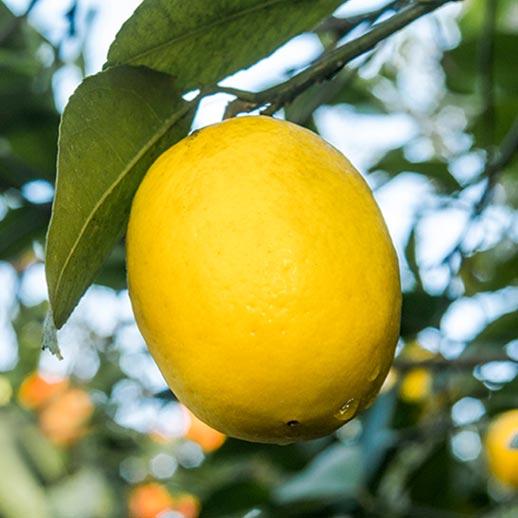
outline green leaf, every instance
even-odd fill
[[[472,0],[464,6],[462,16],[460,20],[459,27],[461,29],[463,38],[467,39],[479,35],[480,30],[483,26],[485,18],[487,14],[487,0]],[[498,32],[507,31],[510,25],[509,21],[512,19],[516,2],[513,0],[497,0],[498,5],[495,28]]]
[[[0,31],[3,33],[10,28],[11,24],[14,23],[15,19],[16,19],[14,15],[7,7],[2,1],[0,4]]]
[[[515,339],[518,334],[518,309],[504,314],[492,321],[474,338],[471,341],[462,353],[462,357],[474,357],[479,356],[483,357],[486,354],[490,355],[492,351],[504,353],[504,346],[511,341]]]
[[[312,28],[341,4],[341,0],[210,0],[192,0],[187,2],[180,0],[145,0],[121,29],[109,50],[107,66],[120,64],[141,65],[173,75],[177,78],[177,87],[183,91],[190,90],[215,83],[227,76],[264,58],[289,39]]]
[[[258,482],[253,480],[242,480],[241,476],[239,480],[234,480],[228,484],[220,484],[220,487],[206,498],[203,503],[203,515],[208,518],[216,518],[221,516],[221,510],[225,508],[225,514],[231,516],[235,513],[236,517],[246,515],[246,511],[254,507],[258,507],[267,503],[269,498],[269,492],[267,488]]]
[[[323,105],[334,103],[334,99],[345,89],[351,87],[355,72],[348,69],[344,69],[337,74],[330,80],[324,83],[314,84],[294,99],[285,109],[286,118],[291,121],[300,125],[306,125],[312,120],[314,111],[318,108]]]
[[[494,247],[474,254],[464,259],[460,272],[461,277],[465,288],[466,295],[469,296],[481,291],[492,291],[504,288],[509,285],[516,285],[518,277],[518,252],[514,243],[510,240],[504,240]]]
[[[515,518],[518,514],[518,503],[512,500],[508,502],[505,502],[494,508],[489,512],[482,515],[481,514],[482,518]]]
[[[385,502],[389,509],[397,509],[402,510],[407,503],[404,496],[415,472],[427,459],[435,446],[430,437],[425,440],[421,440],[414,442],[408,442],[402,447],[395,449],[394,453],[388,460],[387,465],[381,473],[381,480],[377,491],[380,501]],[[399,511],[398,515],[408,515]]]
[[[340,444],[334,444],[315,457],[306,469],[293,477],[277,489],[276,497],[279,502],[284,503],[305,500],[310,500],[326,498],[345,498],[353,495],[364,479],[364,471],[360,449],[356,447],[350,447]]]
[[[10,426],[11,421],[3,411],[0,420],[0,463],[4,475],[0,480],[0,516],[7,518],[15,518],[31,516],[45,518],[50,517],[46,495],[42,487],[36,478],[19,450],[16,440],[15,426]]]
[[[20,303],[18,313],[12,323],[18,344],[18,363],[21,367],[16,376],[20,383],[26,375],[37,369],[41,353],[42,331],[42,325],[48,310],[48,304],[44,302],[34,306],[26,306]]]
[[[286,119],[301,125],[311,128],[314,111],[324,105],[330,105],[347,104],[353,107],[357,113],[381,113],[385,112],[382,102],[372,94],[372,83],[361,79],[357,75],[357,71],[346,67],[329,80],[314,84],[295,98],[292,102],[285,107],[285,113]]]
[[[446,75],[446,82],[449,89],[456,93],[469,94],[474,92],[480,80],[479,66],[480,56],[480,38],[478,34],[461,41],[459,46],[444,54],[443,64]],[[495,83],[501,94],[512,95],[518,90],[518,76],[515,72],[518,66],[518,54],[515,49],[518,45],[518,34],[499,32],[495,34],[494,43],[495,47],[493,65]]]
[[[190,118],[186,115],[192,111],[193,103],[183,103],[174,86],[174,80],[169,76],[142,68],[123,67],[111,69],[86,79],[71,98],[65,110],[60,128],[56,193],[47,240],[46,259],[46,272],[50,301],[56,327],[62,326],[86,289],[93,281],[111,250],[124,231],[134,193],[148,168],[161,153],[185,135],[190,127]]]
[[[416,227],[415,223],[410,232],[405,248],[405,258],[409,267],[409,268],[413,275],[418,289],[422,290],[423,286],[416,254]]]
[[[59,119],[54,103],[52,88],[52,74],[56,65],[52,55],[55,51],[48,42],[28,24],[24,17],[16,18],[4,7],[0,12],[0,90],[1,132],[2,142],[0,148],[0,190],[13,186],[17,188],[27,181],[37,178],[55,179],[56,147]],[[44,50],[45,60],[41,59]]]
[[[51,110],[33,109],[18,114],[16,121],[10,125],[3,135],[8,141],[12,158],[24,164],[34,171],[31,179],[44,178],[54,181],[56,162],[56,146],[58,134],[59,115]]]
[[[51,503],[55,518],[88,518],[106,516],[113,516],[116,502],[109,483],[101,470],[94,467],[82,467],[81,469],[54,486],[49,491],[49,499]]]
[[[371,476],[375,474],[380,465],[387,450],[394,442],[394,435],[390,429],[390,425],[396,408],[397,396],[397,392],[393,390],[378,396],[373,406],[368,409],[364,414],[362,418],[362,423],[363,427],[360,444],[362,450],[363,460],[367,476]]]
[[[499,178],[499,181],[503,188],[505,192],[505,199],[508,205],[509,205],[514,209],[518,209],[518,163],[513,163],[502,172]]]
[[[452,482],[454,479],[454,466],[451,456],[445,443],[440,443],[426,459],[412,474],[408,482],[407,488],[412,496],[412,500],[420,504],[432,506],[438,509],[437,515],[441,516],[441,509],[450,509],[456,498],[456,491],[460,492],[460,488],[455,488]]]
[[[57,63],[55,61],[56,52],[49,42],[28,23],[26,18],[21,17],[16,18],[0,3],[1,8],[0,13],[0,104],[2,112],[2,134],[6,131],[10,123],[17,120],[18,115],[36,109],[48,109],[55,111],[54,102],[51,85],[52,74]],[[41,52],[44,45],[46,51],[52,50],[52,62],[48,62],[47,53],[45,60],[41,60]]]
[[[25,205],[18,208],[9,210],[0,222],[0,260],[9,260],[14,258],[31,244],[34,239],[43,238],[50,214],[50,205]]]
[[[482,112],[472,119],[468,128],[475,138],[475,146],[479,147],[483,149],[491,146],[502,141],[514,123],[516,115],[518,112],[518,98],[514,97],[505,97],[496,101],[494,107],[496,125],[495,123],[494,134],[487,131],[487,118],[486,114]]]
[[[371,169],[372,171],[379,170],[385,171],[390,177],[394,177],[403,172],[410,172],[422,175],[431,180],[440,191],[451,193],[460,190],[461,186],[449,171],[446,164],[437,160],[432,160],[425,162],[412,162],[405,158],[403,149],[399,148],[390,151],[375,165]]]
[[[430,295],[422,290],[403,294],[401,331],[401,335],[405,337],[409,337],[413,336],[426,327],[438,327],[442,316],[451,302],[447,297]]]
[[[17,431],[20,444],[24,452],[37,472],[44,481],[48,483],[57,480],[66,475],[65,458],[64,452],[42,433],[38,425],[32,422],[21,421],[17,426]]]
[[[503,315],[491,322],[474,338],[470,345],[466,350],[466,353],[473,351],[476,346],[481,347],[501,347],[516,338],[518,330],[518,310],[516,310]]]
[[[40,171],[29,166],[21,159],[8,154],[4,155],[0,154],[0,192],[2,192],[12,188],[19,189],[26,183],[34,180],[39,179],[43,176]]]

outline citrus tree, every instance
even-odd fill
[[[341,16],[341,0],[197,0],[192,2],[145,0],[116,34],[102,71],[83,79],[62,113],[56,109],[51,81],[64,64],[63,51],[34,29],[29,20],[35,1],[18,17],[0,2],[0,207],[1,311],[5,318],[0,385],[0,515],[5,517],[224,516],[513,516],[517,511],[517,397],[516,228],[518,124],[518,14],[512,0],[401,0],[382,2],[355,15]],[[226,94],[225,119],[254,113],[283,119],[324,134],[323,113],[375,115],[379,121],[399,113],[411,121],[413,131],[393,148],[374,154],[365,176],[379,199],[420,184],[399,250],[403,297],[400,338],[394,363],[375,402],[337,432],[316,440],[281,446],[250,443],[226,437],[196,418],[161,384],[129,310],[125,265],[125,235],[133,198],[150,166],[166,150],[189,134],[204,99]],[[303,32],[320,39],[321,56],[290,72],[287,78],[258,91],[237,89],[225,78],[260,61]],[[30,297],[30,278],[45,265],[49,302],[36,303]],[[455,240],[438,253],[428,237],[461,220]],[[451,333],[451,323],[469,329],[470,307],[485,314],[467,335]],[[77,38],[77,5],[72,3],[66,17],[69,39]],[[110,309],[113,316],[103,327],[93,322]],[[59,376],[52,368],[53,355],[64,358]],[[84,55],[79,51],[74,63],[83,70]],[[408,72],[420,66],[420,81]]]

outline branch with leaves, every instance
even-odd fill
[[[323,22],[317,27],[316,32],[325,34],[329,32],[332,36],[335,43],[361,25],[374,23],[382,16],[390,12],[394,12],[402,6],[410,4],[412,0],[393,0],[386,4],[373,10],[358,15],[342,18],[332,16]]]
[[[422,16],[454,0],[440,0],[438,1],[420,1],[410,4],[388,19],[373,26],[371,30],[361,36],[327,52],[311,65],[285,82],[256,93],[225,87],[219,87],[218,91],[236,96],[237,100],[230,104],[224,116],[230,117],[242,112],[250,112],[263,107],[262,113],[270,115],[290,102],[312,85],[330,79],[348,63],[365,53],[375,48],[376,45]],[[376,12],[373,16],[378,17],[381,13]],[[369,14],[367,20],[373,15]]]

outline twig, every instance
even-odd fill
[[[500,172],[504,170],[507,165],[510,164],[518,150],[518,118],[517,116],[510,129],[503,139],[499,149],[493,155],[491,162],[486,166],[485,175],[487,178],[487,184],[485,189],[475,207],[476,213],[479,214],[485,206],[489,198]]]
[[[234,101],[234,109],[230,110],[232,115],[241,112],[248,112],[265,107],[262,113],[270,114],[283,107],[312,85],[330,79],[349,62],[374,48],[377,44],[422,16],[454,0],[419,0],[388,19],[373,26],[371,30],[359,37],[344,44],[326,53],[308,67],[285,82],[256,93],[225,87],[217,87],[215,91],[229,93],[237,97],[238,102]]]
[[[24,13],[14,18],[11,24],[8,25],[2,33],[0,33],[0,45],[4,44],[18,29],[23,21],[26,20],[29,15],[33,9],[40,0],[31,0],[28,5]]]
[[[466,253],[463,249],[464,237],[469,231],[472,225],[478,220],[489,200],[496,182],[498,175],[512,159],[518,148],[518,117],[504,138],[499,148],[495,151],[494,146],[495,126],[496,120],[494,92],[494,59],[495,29],[498,4],[497,0],[487,0],[486,5],[483,29],[480,37],[479,50],[479,67],[482,102],[482,115],[484,122],[485,138],[487,143],[485,168],[482,174],[486,177],[486,185],[479,199],[473,206],[472,213],[459,240],[443,260],[443,264],[450,263],[450,270],[454,270],[451,266],[452,259],[460,253],[461,259]]]
[[[40,0],[31,0],[23,16],[27,17],[28,16],[39,1]]]
[[[332,33],[335,42],[339,40],[361,24],[367,23],[371,24],[375,22],[383,15],[390,11],[395,10],[409,3],[412,0],[393,0],[388,3],[378,8],[358,15],[342,18],[332,16],[325,20],[317,27],[316,32],[319,33]]]
[[[389,19],[376,25],[367,33],[331,51],[318,60],[312,65],[281,85],[266,90],[261,94],[272,103],[268,112],[273,112],[292,100],[303,91],[313,84],[330,79],[349,62],[366,52],[373,49],[377,44],[396,32],[405,27],[418,18],[430,12],[451,0],[443,0],[439,2],[419,2],[401,11]]]
[[[516,117],[510,129],[503,139],[498,149],[492,154],[492,158],[487,164],[482,174],[486,179],[486,184],[485,188],[477,202],[473,205],[472,214],[462,234],[460,239],[442,261],[442,264],[446,264],[451,263],[452,259],[458,254],[464,255],[467,252],[463,250],[464,237],[469,231],[473,223],[477,221],[489,200],[499,175],[512,161],[515,156],[518,152],[518,117]]]

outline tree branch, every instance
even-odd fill
[[[325,20],[317,27],[316,32],[319,33],[331,33],[335,42],[336,42],[360,25],[366,23],[373,24],[383,15],[390,11],[395,10],[411,2],[413,0],[393,0],[388,3],[376,9],[353,16],[342,18],[332,16]]]
[[[510,129],[504,138],[498,150],[493,155],[491,160],[486,167],[484,173],[487,179],[487,185],[475,208],[475,214],[479,215],[489,199],[497,179],[500,172],[504,170],[506,166],[510,164],[518,150],[518,117],[516,117]]]
[[[397,370],[406,371],[418,368],[422,368],[432,370],[436,370],[448,368],[466,369],[469,370],[481,365],[493,362],[510,362],[518,364],[518,361],[504,354],[494,355],[496,356],[462,357],[449,360],[444,358],[436,358],[418,361],[407,360],[399,358],[394,361],[394,366]]]
[[[27,18],[39,1],[40,0],[31,0],[28,5],[24,13],[14,18],[11,24],[8,25],[2,33],[0,33],[0,45],[2,45],[18,30],[20,26]]]
[[[287,104],[312,85],[330,79],[349,62],[374,48],[377,44],[419,18],[450,2],[460,0],[417,0],[390,18],[373,26],[371,30],[359,37],[344,44],[324,54],[311,65],[285,82],[256,93],[225,87],[217,87],[215,91],[234,95],[238,98],[229,105],[226,116],[232,116],[241,112],[249,112],[264,107],[263,114],[271,114]]]
[[[482,174],[486,179],[486,185],[484,190],[478,201],[473,205],[472,214],[463,231],[460,239],[442,261],[442,264],[451,263],[452,259],[459,253],[463,256],[467,253],[463,249],[464,237],[470,229],[474,221],[478,219],[489,200],[499,175],[512,161],[518,152],[518,117],[516,117],[511,127],[505,136],[496,152],[492,153],[492,158],[487,164]]]

